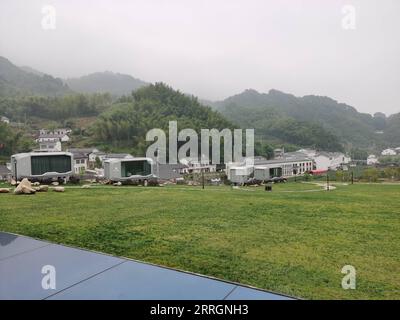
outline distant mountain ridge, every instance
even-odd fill
[[[46,74],[42,72],[28,66],[22,66],[18,68],[22,69],[24,71],[40,76],[42,76]]]
[[[257,136],[262,143],[276,145],[287,144],[295,146],[307,146],[330,150],[338,150],[344,148],[348,150],[359,148],[372,151],[388,147],[400,147],[400,113],[387,117],[379,111],[373,115],[358,112],[354,107],[336,101],[328,97],[312,95],[299,97],[273,89],[266,93],[260,93],[253,89],[247,89],[241,93],[227,98],[221,101],[199,100],[201,104],[210,106],[223,115],[225,119],[243,128],[255,128]],[[124,95],[128,101],[134,91],[151,84],[126,74],[114,73],[109,71],[93,73],[85,76],[65,80],[56,78],[27,66],[18,67],[5,58],[0,57],[0,97],[5,98],[35,96],[45,96],[49,97],[71,95],[78,93],[90,94],[95,93],[111,93],[110,99]],[[11,105],[18,104],[15,100]]]
[[[82,93],[104,93],[108,92],[114,95],[129,95],[133,91],[145,86],[149,85],[149,83],[143,81],[135,78],[129,75],[117,73],[107,71],[105,72],[98,72],[77,78],[71,78],[66,80],[66,82],[70,88],[74,91]]]
[[[61,79],[52,77],[52,76],[46,74],[40,75],[36,74],[31,71],[29,72],[15,65],[5,58],[0,56],[0,96],[7,96],[30,95],[38,95],[55,96],[64,94],[70,92],[69,88]]]
[[[221,101],[211,103],[211,106],[223,114],[230,120],[242,126],[253,124],[260,129],[265,128],[273,117],[277,117],[315,123],[321,126],[339,138],[341,142],[350,148],[355,147],[368,148],[372,146],[380,146],[388,143],[385,130],[396,117],[392,117],[386,118],[384,114],[378,112],[373,116],[369,114],[359,112],[353,107],[343,103],[339,103],[329,97],[310,95],[299,97],[276,90],[272,89],[267,93],[260,93],[252,89],[248,89],[241,93],[227,98]],[[400,135],[393,137],[394,127],[392,131],[391,141],[398,139],[400,144]],[[377,134],[376,132],[382,130],[384,134]]]
[[[0,56],[0,95],[5,96],[30,95],[55,96],[76,92],[77,93],[109,93],[116,96],[129,95],[133,91],[150,84],[146,82],[126,74],[116,73],[108,71],[102,72],[97,72],[80,77],[67,79],[56,78],[28,66],[23,66],[19,67],[15,65],[7,59]]]

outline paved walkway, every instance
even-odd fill
[[[290,299],[284,296],[202,276],[183,272],[135,261],[84,250],[54,244],[8,233],[0,232],[0,299],[111,299],[198,300],[244,300],[248,299],[273,300]],[[47,284],[52,282],[42,281],[49,279],[49,269],[42,270],[44,266],[53,266],[55,271],[55,289],[50,288],[44,289],[41,283]]]

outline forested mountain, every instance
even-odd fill
[[[79,133],[85,131],[85,136],[80,136],[73,142],[81,144],[97,144],[115,151],[122,148],[142,151],[144,147],[144,134],[151,128],[166,128],[169,120],[177,120],[180,126],[194,129],[236,127],[256,129],[256,149],[259,154],[270,155],[274,147],[283,145],[289,149],[305,147],[336,151],[344,150],[363,155],[390,147],[400,146],[400,113],[389,117],[378,112],[373,116],[358,112],[355,108],[326,97],[311,95],[300,97],[274,90],[264,94],[250,89],[239,94],[217,102],[202,100],[178,92],[163,84],[152,85],[127,75],[109,72],[94,73],[83,77],[67,80],[69,86],[61,80],[28,67],[17,67],[5,58],[0,57],[0,116],[7,116],[12,121],[24,124],[31,134],[40,125],[60,125],[77,123]],[[203,106],[210,105],[215,111]],[[83,122],[79,119],[92,118]],[[98,117],[94,126],[91,124]],[[36,124],[30,129],[32,123]]]
[[[33,118],[39,118],[43,120],[62,121],[69,118],[75,118],[100,115],[99,114],[110,107],[113,101],[110,94],[66,94],[68,95],[53,97],[38,96],[10,97],[0,98],[0,115],[5,116],[15,122],[29,122]]]
[[[387,118],[386,125],[383,135],[383,138],[385,142],[385,147],[399,147],[400,145],[400,113],[397,113]]]
[[[126,74],[108,72],[99,72],[76,78],[64,80],[56,78],[27,66],[18,67],[5,58],[0,56],[0,96],[25,96],[29,95],[50,96],[57,96],[73,92],[82,93],[109,93],[114,96],[129,95],[132,91],[149,84]]]
[[[0,157],[9,156],[14,153],[21,152],[26,152],[31,150],[34,145],[32,138],[27,135],[25,130],[17,129],[18,130],[13,129],[8,125],[0,121]]]
[[[298,126],[299,130],[296,134],[308,136],[303,131],[299,122],[303,123],[305,128],[316,127],[320,133],[327,134],[327,136],[322,136],[318,144],[323,145],[327,137],[332,135],[338,137],[338,141],[349,149],[354,147],[365,148],[378,147],[390,142],[385,140],[387,134],[376,133],[379,131],[386,131],[386,118],[384,114],[378,113],[373,116],[359,112],[354,108],[343,103],[339,103],[331,98],[311,95],[302,97],[298,97],[275,90],[271,90],[267,93],[260,93],[254,90],[247,90],[242,93],[212,104],[214,108],[218,110],[230,120],[242,126],[254,124],[255,128],[267,134],[271,134],[284,140],[291,126]],[[391,141],[395,140],[400,141],[400,136],[393,127],[390,131]],[[282,134],[270,129],[274,127],[282,128]]]
[[[12,96],[35,95],[58,96],[70,92],[70,90],[67,85],[65,85],[61,79],[52,77],[52,76],[45,74],[41,75],[26,71],[26,68],[24,69],[17,67],[4,57],[0,57],[0,96]]]
[[[108,72],[99,72],[84,76],[79,78],[75,78],[67,79],[66,82],[71,89],[77,92],[86,93],[108,93],[119,96],[122,95],[129,95],[132,91],[144,86],[148,85],[148,83],[138,79],[131,77],[133,76],[118,73]]]
[[[22,66],[18,68],[22,69],[24,71],[40,76],[42,76],[46,74],[42,72],[28,66]]]
[[[195,130],[199,133],[201,128],[215,128],[219,129],[228,128],[234,128],[233,124],[226,120],[222,115],[208,107],[201,105],[195,97],[190,97],[172,89],[166,85],[161,83],[157,83],[139,89],[132,93],[132,97],[127,97],[107,111],[100,115],[93,127],[94,140],[106,147],[112,146],[115,148],[128,148],[136,154],[144,154],[147,147],[150,143],[145,143],[145,137],[148,130],[155,128],[159,128],[168,132],[169,121],[177,121],[179,130],[186,128],[191,128]]]

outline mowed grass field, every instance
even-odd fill
[[[123,256],[242,283],[302,298],[323,299],[400,299],[400,185],[361,184],[357,185],[337,185],[337,189],[328,192],[315,185],[299,183],[289,183],[273,186],[273,192],[266,192],[261,188],[233,189],[226,187],[206,187],[205,191],[198,187],[102,187],[87,189],[67,188],[65,193],[48,192],[29,196],[17,196],[10,194],[0,194],[0,230],[12,232],[55,242],[99,251],[119,256]],[[357,272],[357,290],[343,290],[341,286],[343,265],[353,265]]]

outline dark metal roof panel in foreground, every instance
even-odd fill
[[[127,299],[134,299],[141,300],[148,299],[171,300],[196,299],[219,300],[228,299],[292,299],[285,296],[203,276],[145,263],[84,250],[49,243],[26,237],[0,232],[0,299]],[[56,289],[47,289],[42,287],[42,282],[44,275],[42,271],[44,266],[54,266],[56,273]]]

